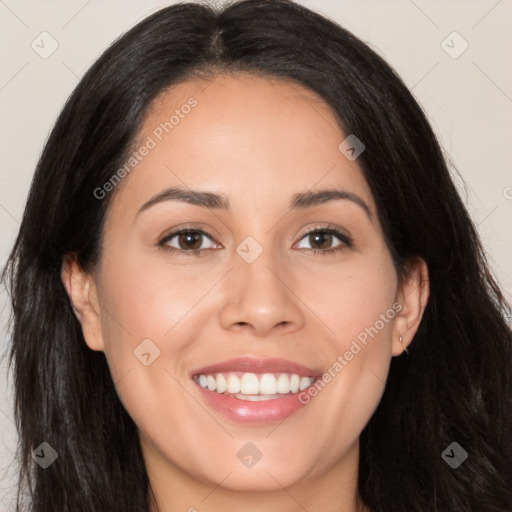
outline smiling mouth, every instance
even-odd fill
[[[323,372],[283,358],[262,358],[248,355],[192,370],[189,375],[198,390],[201,397],[209,407],[230,420],[242,425],[266,425],[282,421],[303,408],[310,401],[300,398],[316,381],[322,378]]]
[[[262,401],[278,399],[284,396],[295,395],[311,386],[315,381],[316,377],[302,376],[296,373],[279,372],[271,373],[236,372],[218,372],[216,373],[207,373],[194,375],[193,380],[202,388],[218,394],[232,397],[240,400],[253,401]]]

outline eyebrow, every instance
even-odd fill
[[[218,210],[230,210],[230,202],[226,195],[205,191],[185,189],[177,187],[172,187],[162,191],[154,196],[141,206],[137,213],[137,217],[142,212],[152,207],[157,204],[168,201],[179,201],[188,203],[200,207]],[[309,191],[301,193],[294,194],[290,202],[290,209],[304,209],[316,206],[337,200],[347,200],[352,202],[362,208],[371,221],[372,219],[372,214],[370,209],[363,199],[351,192],[341,189],[326,189],[314,192]]]

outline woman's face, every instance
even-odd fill
[[[158,97],[141,126],[129,172],[117,186],[104,227],[102,256],[94,276],[85,277],[91,306],[80,316],[89,348],[104,351],[121,401],[137,425],[146,462],[155,475],[179,475],[207,485],[236,490],[272,490],[313,481],[328,474],[352,478],[358,462],[358,437],[376,408],[383,393],[391,357],[400,354],[413,335],[421,314],[415,283],[400,284],[377,218],[376,206],[354,153],[339,145],[349,134],[342,133],[330,109],[318,96],[296,84],[242,75],[217,77],[210,82],[186,82]],[[241,377],[246,394],[273,394],[277,384],[284,393],[254,402],[203,389],[194,376],[202,372],[207,383],[222,387],[223,377],[235,395],[237,382],[230,374]],[[183,195],[199,192],[219,195],[230,206],[192,204],[168,192],[179,188]],[[202,368],[245,357],[260,360],[278,358],[286,360],[283,367],[236,363],[223,370]],[[299,378],[328,375],[315,392],[285,394],[286,385],[296,389]],[[192,233],[168,236],[186,226]]]

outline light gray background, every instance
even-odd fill
[[[451,1],[413,0],[300,0],[299,3],[325,14],[367,42],[397,70],[425,110],[447,154],[464,179],[455,174],[456,182],[486,247],[491,266],[509,301],[512,297],[512,274],[510,225],[512,220],[511,130],[512,124],[512,43],[511,38],[512,4],[510,0]],[[43,2],[32,0],[0,0],[1,67],[0,72],[0,126],[2,142],[0,149],[0,266],[4,264],[18,229],[27,193],[40,152],[62,106],[82,75],[113,40],[148,14],[174,2],[150,0],[54,0]],[[17,439],[12,417],[11,383],[6,371],[6,361],[2,360],[0,368],[0,512],[12,509],[14,484],[17,468],[13,460]],[[9,314],[5,292],[1,289],[0,350],[4,352],[8,337],[6,323]],[[57,50],[44,60],[30,45],[48,49],[51,40],[41,32],[48,32],[58,45]],[[453,59],[466,44],[470,45],[465,52]]]

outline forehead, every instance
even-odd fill
[[[166,187],[175,185],[225,193],[233,206],[255,206],[289,199],[294,193],[319,188],[342,187],[363,196],[373,210],[374,206],[369,189],[356,161],[349,161],[338,147],[347,136],[342,131],[332,110],[316,93],[294,82],[265,78],[240,72],[236,75],[220,75],[208,80],[192,80],[178,84],[161,93],[151,104],[139,129],[134,147],[135,151],[147,148],[124,179],[118,200],[127,200],[135,205]]]

